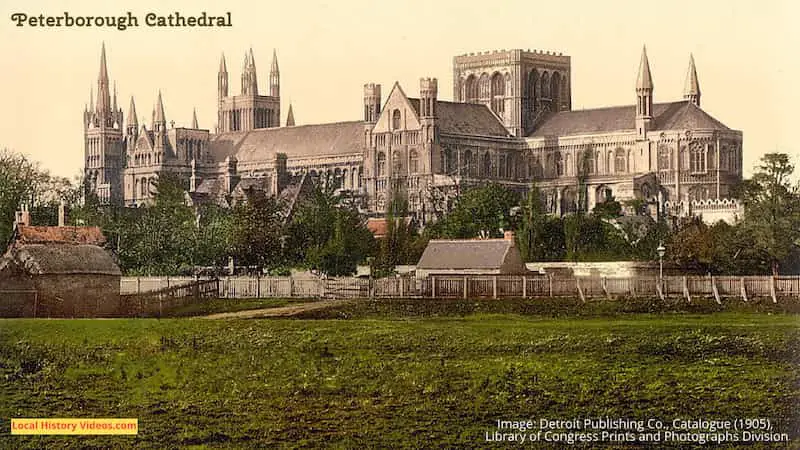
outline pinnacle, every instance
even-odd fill
[[[684,92],[684,96],[693,95],[700,95],[700,90],[695,64],[694,59],[692,54],[690,54],[690,60],[685,83]]]
[[[645,46],[643,46],[642,55],[637,80],[636,89],[653,89],[653,83],[648,59]]]
[[[277,55],[276,53],[276,49],[273,49],[273,56],[271,68],[271,72],[275,73],[279,72]]]

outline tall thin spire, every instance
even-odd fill
[[[98,115],[101,115],[101,122],[104,123],[108,122],[109,115],[111,108],[108,74],[107,70],[106,55],[104,43],[102,43],[101,52],[101,57],[98,81],[97,103],[96,107]]]
[[[117,104],[117,91],[116,80],[113,85],[113,92],[112,109],[115,113],[118,109]]]
[[[273,56],[270,73],[270,96],[275,97],[280,97],[280,78],[276,51],[277,50],[273,49]]]
[[[278,60],[277,58],[276,49],[273,49],[273,57],[271,67],[271,73],[279,73]]]
[[[653,83],[648,59],[646,51],[646,47],[643,46],[642,53],[637,80],[637,84],[636,86],[637,90],[642,89],[653,89]]]
[[[192,127],[194,129],[199,129],[199,127],[196,112],[196,108],[193,108],[193,112]]]
[[[290,102],[289,107],[288,113],[287,115],[286,126],[295,126],[295,122],[292,105]]]
[[[227,74],[226,60],[225,59],[224,53],[222,53],[220,61],[220,64],[219,73],[225,73]]]
[[[160,126],[161,131],[162,130],[166,129],[166,122],[161,92],[159,89],[157,103],[155,107],[154,125],[154,129],[157,129],[156,126]]]
[[[244,65],[242,73],[242,94],[247,95],[258,95],[257,78],[254,57],[252,47],[246,52]]]
[[[132,95],[131,97],[128,116],[129,118],[129,125],[131,125],[137,128],[138,128],[138,123],[135,105],[134,98]]]
[[[684,89],[684,99],[688,100],[699,107],[700,105],[700,99],[701,93],[698,80],[694,59],[692,54],[690,54],[689,68],[688,69]]]
[[[90,111],[94,111],[95,106],[94,99],[94,88],[90,86],[90,98],[89,107],[91,108]]]

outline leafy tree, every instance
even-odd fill
[[[548,220],[542,200],[541,193],[537,186],[532,185],[529,191],[525,202],[521,208],[521,218],[519,227],[516,234],[517,241],[524,261],[544,261],[548,248],[548,244],[545,233]]]
[[[355,273],[357,263],[364,260],[373,251],[374,239],[371,232],[366,228],[366,221],[351,204],[345,204],[330,183],[315,185],[309,196],[299,204],[288,227],[285,247],[289,263],[331,275],[342,275]]]
[[[284,263],[283,246],[283,235],[284,229],[283,218],[284,208],[276,198],[267,195],[262,191],[250,191],[247,196],[247,202],[234,206],[231,228],[231,251],[240,265],[253,266],[260,271],[280,266]]]
[[[23,202],[31,207],[37,182],[41,175],[37,164],[29,160],[23,155],[4,148],[0,152],[0,244],[4,249],[10,238],[15,214]]]
[[[800,240],[800,198],[797,185],[792,185],[790,178],[794,171],[794,166],[791,162],[788,155],[780,153],[770,153],[763,156],[752,178],[743,185],[743,199],[745,207],[745,217],[743,225],[752,239],[754,246],[764,250],[773,274],[778,275],[780,262],[790,254],[791,250]]]
[[[395,266],[403,264],[416,264],[421,256],[427,243],[428,239],[418,233],[414,221],[410,220],[406,199],[397,194],[390,203],[387,209],[386,219],[387,227],[385,236],[379,242],[378,254],[373,264],[373,273],[378,276],[387,275],[394,271]]]
[[[503,230],[512,230],[514,223],[510,211],[519,204],[519,195],[498,184],[493,183],[473,188],[464,192],[453,210],[439,222],[432,226],[429,232],[431,236],[450,238],[502,237]]]

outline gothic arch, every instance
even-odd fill
[[[485,152],[482,163],[482,168],[483,176],[487,177],[491,177],[492,175],[492,169],[491,156],[489,152]]]
[[[397,130],[401,128],[401,113],[399,109],[395,109],[392,113],[392,130]]]
[[[530,110],[533,111],[537,109],[537,106],[539,94],[539,90],[537,85],[538,81],[538,71],[534,68],[529,74],[527,80],[527,93],[528,101],[530,105]]]
[[[376,159],[376,177],[382,177],[386,176],[386,156],[384,152],[378,152]]]
[[[478,97],[478,84],[477,80],[475,76],[471,74],[466,79],[464,85],[464,97],[466,102],[471,103],[477,101]]]
[[[497,115],[502,117],[504,110],[504,99],[506,88],[505,78],[499,72],[495,72],[491,78],[491,90],[490,94],[491,102],[491,108]]]
[[[550,93],[552,100],[552,106],[551,110],[556,112],[560,110],[560,76],[558,72],[553,72],[553,75],[551,79]]]
[[[546,71],[544,71],[541,76],[541,83],[540,81],[541,89],[541,98],[550,98],[550,74]]]
[[[415,174],[417,173],[419,169],[418,165],[419,161],[418,154],[416,150],[412,149],[409,153],[409,173]]]
[[[619,147],[615,149],[614,166],[614,173],[623,173],[627,171],[627,166],[626,155],[624,149]]]
[[[488,73],[483,73],[480,77],[478,82],[479,92],[479,97],[481,101],[488,101],[490,98],[491,92],[490,79]]]

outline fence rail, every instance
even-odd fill
[[[286,298],[317,298],[412,297],[464,298],[475,297],[498,298],[577,297],[582,299],[649,296],[696,298],[713,298],[717,300],[736,297],[746,301],[751,298],[769,298],[776,302],[779,297],[800,297],[800,276],[683,276],[612,278],[591,277],[566,278],[541,275],[470,275],[466,276],[448,275],[432,275],[426,278],[402,277],[376,279],[354,278],[334,278],[324,279],[308,278],[244,276],[215,279],[148,277],[130,277],[121,279],[122,295],[158,293],[160,299],[181,297],[180,293],[191,290],[195,286],[204,286],[204,294],[233,299],[281,297]]]

